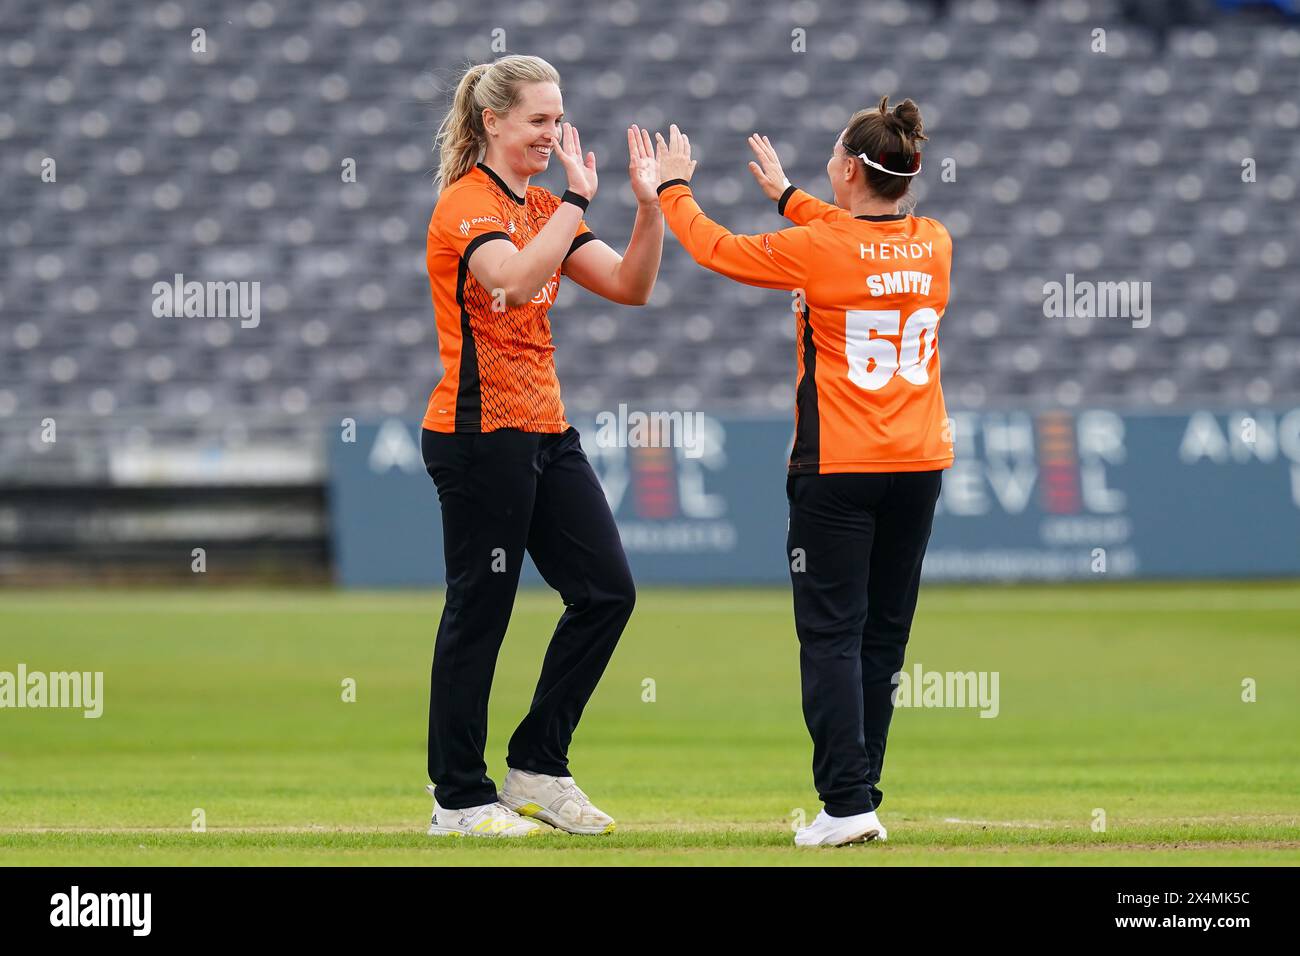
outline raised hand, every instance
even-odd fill
[[[755,133],[748,138],[748,143],[757,160],[748,163],[748,167],[766,196],[773,201],[778,200],[784,191],[790,184],[784,173],[779,159],[768,138]]]
[[[587,152],[584,163],[579,134],[575,127],[566,122],[563,126],[563,134],[562,141],[552,136],[553,152],[558,155],[568,177],[568,189],[589,200],[595,196],[598,180],[594,152]]]
[[[643,205],[657,204],[658,198],[656,189],[660,181],[653,146],[649,132],[634,125],[628,128],[629,168],[629,176],[633,192],[638,202]]]
[[[690,181],[698,161],[692,160],[689,139],[685,134],[680,132],[676,124],[671,124],[669,141],[665,142],[661,134],[656,133],[656,158],[658,167],[660,184],[675,179]]]

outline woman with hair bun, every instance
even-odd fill
[[[876,815],[895,675],[901,671],[942,474],[953,462],[952,439],[940,384],[938,328],[948,300],[952,244],[942,223],[904,211],[911,181],[921,172],[921,142],[925,140],[920,111],[909,98],[890,110],[886,96],[876,108],[855,112],[835,143],[826,167],[835,201],[827,204],[790,184],[767,137],[751,135],[751,171],[764,191],[797,226],[756,236],[735,236],[703,214],[688,185],[695,169],[688,139],[672,125],[668,142],[657,136],[661,205],[669,227],[698,264],[749,285],[794,291],[797,311],[797,375],[794,440],[786,485],[789,510],[788,552],[800,653],[803,712],[813,743],[813,778],[825,809],[794,837],[798,846],[823,846],[886,839],[886,829]]]

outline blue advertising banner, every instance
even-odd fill
[[[1300,410],[1129,415],[1090,408],[1086,410],[952,412],[956,462],[946,475],[924,571],[927,580],[1067,580],[1071,579],[1300,576]],[[614,512],[635,577],[640,583],[786,583],[785,466],[793,431],[789,420],[729,418],[693,413],[639,413],[621,409],[575,425]],[[347,587],[441,585],[444,576],[437,493],[420,460],[419,424],[391,419],[328,436],[329,499],[337,580]],[[530,563],[524,573],[524,583],[541,583]]]

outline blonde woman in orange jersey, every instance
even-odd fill
[[[813,777],[825,809],[794,837],[800,846],[840,845],[888,836],[875,812],[883,800],[879,783],[892,709],[893,678],[902,667],[942,473],[954,460],[939,376],[938,328],[948,300],[952,240],[941,223],[901,212],[911,179],[921,171],[922,119],[911,99],[890,110],[884,97],[877,108],[856,112],[835,143],[826,167],[836,202],[830,205],[789,184],[767,137],[751,136],[751,173],[796,227],[756,236],[735,236],[703,214],[688,185],[695,168],[688,138],[672,126],[668,143],[657,135],[661,206],[668,225],[697,263],[746,284],[794,291],[798,310],[796,428],[786,487],[790,511],[787,546],[801,663],[803,711],[814,744]]]
[[[421,436],[425,464],[437,488],[442,513],[447,589],[432,662],[427,765],[435,801],[430,836],[526,837],[542,832],[535,819],[577,835],[609,833],[615,822],[589,800],[569,772],[568,749],[573,732],[632,612],[636,594],[611,509],[560,401],[548,315],[563,275],[615,303],[644,304],[651,294],[660,262],[663,226],[654,187],[658,183],[649,133],[628,128],[629,174],[638,209],[631,239],[622,257],[595,236],[582,219],[598,185],[595,156],[583,153],[577,130],[564,121],[558,73],[546,61],[530,56],[509,56],[470,68],[457,86],[451,110],[439,131],[438,199],[428,230],[427,259],[444,373],[429,401]],[[566,605],[547,650],[531,707],[508,742],[507,770],[499,792],[485,766],[488,701],[497,656],[510,618],[525,550]],[[528,181],[546,170],[553,155],[562,163],[569,188],[559,197]]]

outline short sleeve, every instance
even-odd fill
[[[506,224],[502,218],[499,201],[489,188],[467,185],[461,188],[445,190],[438,202],[430,226],[431,233],[455,250],[458,255],[468,258],[478,246],[492,239],[510,240]]]
[[[564,257],[566,259],[576,251],[588,242],[598,238],[587,224],[584,217],[579,224],[569,248]],[[563,202],[562,198],[547,190],[542,190],[543,200],[549,210],[548,215],[553,215],[555,211]]]
[[[584,219],[580,221],[578,229],[568,251],[565,256],[565,260],[585,244],[598,238],[595,233],[591,230]]]

